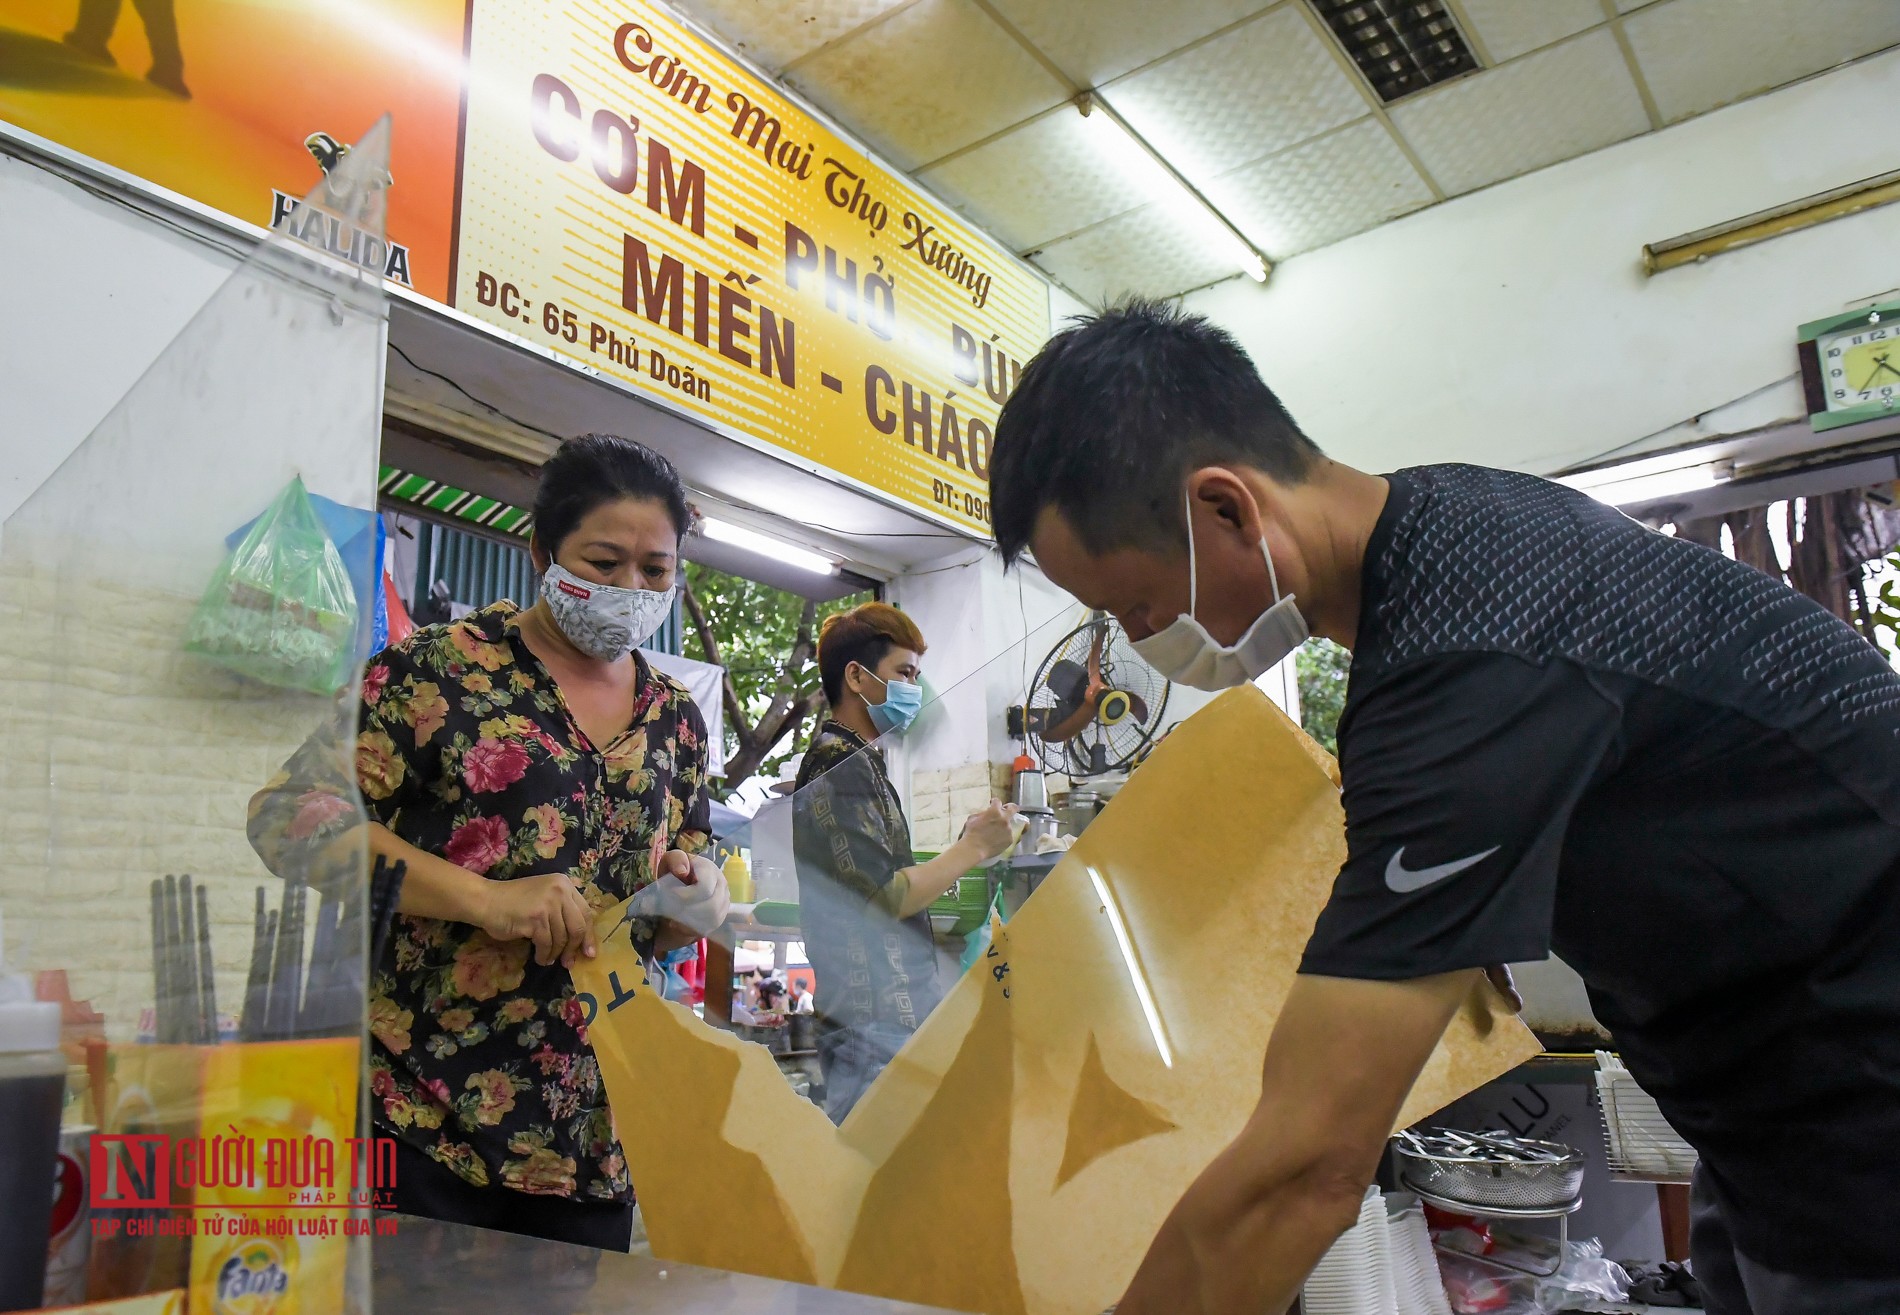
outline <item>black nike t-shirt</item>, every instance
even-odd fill
[[[1366,554],[1360,627],[1339,734],[1349,855],[1305,953],[1304,973],[1395,980],[1558,953],[1582,974],[1630,1069],[1699,1152],[1743,1253],[1768,1267],[1798,1273],[1900,1276],[1892,1215],[1900,1193],[1900,675],[1852,629],[1782,583],[1720,554],[1651,530],[1582,495],[1529,475],[1443,465],[1398,473]]]

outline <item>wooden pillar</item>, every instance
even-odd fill
[[[1685,1261],[1689,1259],[1690,1213],[1690,1187],[1680,1184],[1657,1184],[1657,1190],[1664,1246],[1664,1260]]]
[[[706,946],[706,978],[704,986],[704,1021],[728,1030],[731,1026],[733,959],[732,947],[715,939],[708,939]]]

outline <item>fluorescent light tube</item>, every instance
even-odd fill
[[[1719,482],[1714,464],[1710,463],[1600,484],[1582,490],[1598,500],[1613,506],[1628,506],[1712,488]]]
[[[1709,458],[1705,447],[1699,452],[1678,452],[1640,459],[1560,477],[1557,481],[1613,506],[1627,506],[1712,488],[1727,477],[1729,463]]]
[[[831,576],[838,574],[838,563],[815,552],[794,546],[776,538],[742,526],[704,517],[700,523],[701,530],[708,538],[764,556],[785,565],[815,574]]]
[[[1087,93],[1077,101],[1077,108],[1091,128],[1100,148],[1125,172],[1142,194],[1157,198],[1181,218],[1183,223],[1229,252],[1237,267],[1255,281],[1266,282],[1271,265],[1234,225],[1183,178],[1096,93]]]

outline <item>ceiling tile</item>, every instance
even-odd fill
[[[1671,0],[1630,16],[1623,25],[1664,120],[1675,121],[1783,84],[1900,42],[1900,2],[1889,0],[1721,0]]]
[[[1091,0],[1084,5],[1071,0],[994,0],[996,6],[1012,24],[1081,86],[1096,86],[1267,7],[1268,0],[1172,0],[1158,4],[1153,0]]]
[[[1648,131],[1649,122],[1614,35],[1603,29],[1435,89],[1393,106],[1389,116],[1432,176],[1448,194],[1460,194]]]
[[[1109,101],[1128,122],[1192,181],[1210,178],[1366,114],[1366,100],[1296,5],[1289,5],[1104,88]]]
[[[970,0],[921,0],[887,19],[816,54],[789,73],[786,80],[876,146],[902,168],[911,169],[995,133],[1065,99],[1068,90]]]
[[[675,7],[728,41],[756,62],[773,71],[872,20],[905,0],[673,0]]]
[[[1152,199],[1132,173],[1104,152],[1094,132],[1079,113],[1066,106],[919,175],[922,181],[983,227],[1017,250],[1024,250],[1137,207]]]
[[[1463,0],[1462,10],[1494,65],[1576,34],[1606,20],[1600,0],[1467,0]]]
[[[1235,275],[1237,266],[1218,244],[1207,241],[1196,227],[1165,206],[1157,204],[1107,221],[1047,247],[1034,257],[1035,262],[1085,300],[1099,307],[1131,295],[1170,296]]]
[[[1429,188],[1382,125],[1369,119],[1242,168],[1206,185],[1206,196],[1266,254],[1276,260],[1331,243],[1433,202]]]

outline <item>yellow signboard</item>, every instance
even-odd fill
[[[463,311],[548,346],[716,424],[981,531],[988,527],[987,466],[997,412],[1026,359],[1048,334],[1047,288],[993,245],[654,6],[547,5],[544,0],[482,0],[474,6],[454,303]]]
[[[327,0],[202,0],[137,8],[143,28],[94,0],[17,0],[0,19],[0,51],[12,52],[24,76],[0,79],[0,118],[258,224],[284,222],[293,199],[384,111],[394,111],[387,277],[610,376],[733,436],[975,530],[987,531],[987,463],[999,404],[1048,332],[1047,287],[1005,252],[833,132],[650,0],[601,5],[587,0],[400,0],[342,7]]]

